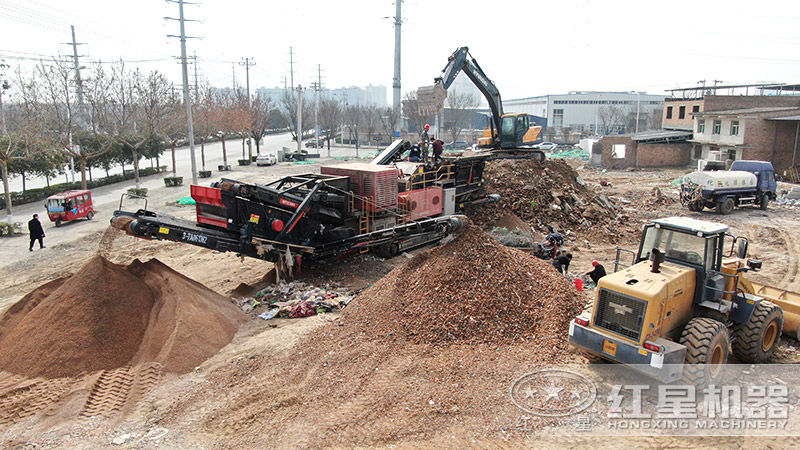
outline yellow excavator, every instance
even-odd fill
[[[504,113],[500,94],[495,84],[489,79],[469,52],[468,47],[461,47],[450,56],[441,76],[435,78],[434,85],[418,88],[417,95],[420,105],[436,105],[441,108],[447,91],[459,73],[463,71],[485,97],[491,110],[490,128],[484,131],[484,136],[477,141],[479,148],[491,148],[494,156],[506,158],[528,158],[545,160],[545,153],[534,146],[542,141],[543,125],[531,121],[532,116],[526,113]]]
[[[743,363],[765,363],[774,353],[780,336],[783,332],[797,339],[800,323],[800,294],[749,281],[744,274],[761,269],[762,261],[747,258],[748,239],[728,234],[728,225],[683,217],[671,217],[652,221],[644,227],[638,252],[617,249],[614,272],[599,280],[594,301],[569,325],[569,342],[587,355],[627,365],[665,383],[681,379],[701,383],[717,382],[731,350],[734,356]],[[631,265],[619,261],[624,253],[632,256]]]

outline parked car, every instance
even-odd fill
[[[542,150],[554,150],[557,146],[557,144],[550,142],[543,142],[535,146],[538,148]]]
[[[469,148],[469,144],[465,141],[452,141],[454,142],[445,143],[444,148],[450,150],[465,150]]]
[[[307,141],[306,140],[305,147],[308,148],[323,148],[324,146],[324,139],[320,139],[319,142],[314,138],[311,139]]]
[[[257,166],[268,165],[273,165],[277,163],[277,159],[276,155],[272,154],[261,154],[257,156],[256,160],[256,164]]]

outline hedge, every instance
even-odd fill
[[[70,190],[78,190],[82,189],[80,181],[72,183],[66,183],[54,184],[48,187],[33,189],[29,189],[23,192],[11,192],[12,205],[19,205],[38,202],[45,200],[49,196],[62,192]],[[123,174],[116,174],[105,177],[92,180],[87,180],[87,189],[93,189],[98,187],[112,184],[135,178],[133,170],[125,170]],[[139,170],[140,177],[145,176],[149,176],[158,173],[159,169],[148,167]],[[5,195],[0,198],[0,209],[6,209]]]

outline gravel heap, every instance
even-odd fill
[[[397,268],[353,300],[342,316],[346,326],[376,338],[392,337],[418,343],[438,344],[457,343],[495,343],[499,344],[564,342],[569,321],[580,311],[581,300],[573,285],[548,263],[523,252],[503,246],[476,226],[469,226],[458,238],[440,247],[416,256],[406,264]]]
[[[570,227],[579,227],[583,229],[601,229],[604,233],[612,234],[616,232],[617,207],[606,196],[597,194],[583,182],[574,169],[562,160],[547,160],[543,162],[528,160],[496,160],[488,162],[484,173],[486,193],[501,194],[500,202],[474,206],[467,208],[466,213],[475,223],[485,228],[491,226],[506,215],[512,213],[543,232],[549,232],[551,227],[562,232]]]

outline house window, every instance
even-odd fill
[[[626,145],[624,144],[614,144],[612,150],[612,158],[617,159],[624,159],[625,157],[626,149]]]
[[[705,125],[705,120],[703,119],[698,119],[697,132],[698,133],[704,133]]]
[[[731,136],[737,136],[739,133],[739,121],[732,121],[731,123],[731,127],[730,132]]]
[[[714,120],[714,123],[713,134],[721,134],[721,120]]]
[[[734,149],[727,149],[728,159],[732,160],[736,160],[736,150]]]
[[[692,108],[692,112],[695,113],[699,112],[699,107],[700,109],[699,105],[693,105]]]
[[[680,106],[679,109],[679,119],[684,119],[685,117],[686,110],[686,106]]]
[[[673,107],[668,105],[666,113],[666,118],[668,119],[672,119],[672,113]]]

